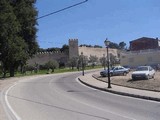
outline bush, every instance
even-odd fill
[[[54,69],[58,68],[59,66],[58,62],[54,60],[50,61],[49,61],[43,66],[49,70],[50,69],[52,69],[52,72],[54,72]]]

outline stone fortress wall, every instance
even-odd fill
[[[142,65],[149,65],[154,66],[160,64],[160,50],[156,49],[148,49],[148,50],[132,51],[125,52],[127,51],[121,52],[120,57],[120,64],[124,66],[136,67]]]
[[[98,48],[88,47],[82,46],[84,47],[78,47],[79,51],[79,55],[80,55],[82,51],[83,53],[83,55],[88,57],[89,59],[90,55],[95,56],[99,58],[100,58],[108,55],[107,54],[106,48]],[[112,54],[117,57],[118,56],[117,53],[117,49],[110,49],[110,47],[108,51],[110,55],[111,54]]]
[[[28,60],[28,65],[35,65],[35,63],[41,65],[42,65],[48,62],[49,61],[56,60],[57,62],[61,62],[66,64],[68,61],[68,59],[70,59],[74,57],[75,57],[79,58],[78,57],[83,51],[83,55],[88,57],[89,59],[90,55],[95,56],[99,58],[104,57],[105,54],[105,58],[107,53],[106,48],[98,48],[88,47],[82,46],[84,47],[78,47],[78,39],[69,39],[69,57],[66,53],[60,52],[40,52],[35,55],[35,56]],[[118,56],[117,53],[117,49],[110,49],[109,47],[109,53],[111,53],[115,56],[117,57]]]
[[[41,65],[42,65],[49,61],[56,60],[57,62],[61,62],[66,63],[67,60],[68,62],[68,55],[62,52],[40,52],[35,55],[35,56],[28,60],[28,64],[31,65],[35,65],[35,63]]]

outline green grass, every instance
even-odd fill
[[[61,69],[55,69],[54,72],[50,73],[48,73],[48,70],[40,70],[36,72],[38,73],[36,73],[33,71],[27,71],[26,73],[22,74],[19,72],[17,72],[15,73],[15,77],[27,76],[36,75],[51,74],[59,73],[72,72],[76,72],[78,69],[75,68],[73,70],[70,68],[65,68]],[[102,68],[102,66],[96,66],[93,68],[92,66],[89,66],[85,67],[85,70],[89,70],[94,69]],[[6,76],[7,79],[9,77],[9,73],[7,73]],[[2,78],[2,74],[0,74],[0,78]],[[79,69],[79,70],[80,71],[82,71],[82,69]]]

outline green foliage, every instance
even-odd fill
[[[96,56],[90,55],[89,60],[89,62],[93,63],[98,61],[98,57]]]
[[[91,46],[93,45],[81,44],[80,47],[84,46],[88,47],[101,48],[103,47],[98,45]]]
[[[31,1],[25,0],[1,0],[0,3],[0,54],[0,59],[2,63],[2,68],[4,76],[4,78],[8,70],[9,72],[11,77],[15,75],[14,74],[15,70],[21,65],[22,67],[26,62],[29,57],[36,53],[38,46],[37,42],[36,41],[36,31],[37,31],[35,26],[36,24],[36,20],[37,12],[35,8],[34,7],[35,0],[29,0]]]
[[[74,67],[76,67],[78,62],[78,58],[76,57],[72,57],[74,58],[69,59],[68,64],[70,68],[71,66],[73,71]]]
[[[110,42],[109,47],[110,48],[119,49],[119,45],[116,43]]]
[[[93,67],[97,64],[95,63],[98,62],[98,58],[99,57],[90,55],[89,60],[90,63],[92,63],[92,67]]]
[[[31,65],[26,65],[25,68],[26,71],[33,71],[35,68],[35,66]]]
[[[104,55],[103,57],[102,57],[99,59],[101,64],[102,64],[103,67],[105,67],[106,63],[107,63],[106,58]]]
[[[82,44],[81,43],[80,47],[84,46],[89,47],[94,47],[92,45]]]
[[[13,9],[10,5],[8,1],[3,0],[1,1],[0,2],[1,6],[0,17],[0,37],[1,41],[0,42],[0,51],[1,55],[0,56],[1,58],[4,75],[4,78],[7,71],[8,69],[10,73],[11,78],[13,75],[14,77],[14,72],[15,68],[17,68],[19,64],[19,61],[28,59],[27,58],[27,56],[24,50],[25,50],[27,45],[26,45],[24,41],[19,35],[19,34],[21,30],[20,24],[17,19],[13,11]]]
[[[110,42],[109,47],[109,48],[118,49],[125,49],[126,43],[124,42],[120,42],[119,44],[112,42]]]
[[[45,49],[41,48],[38,49],[38,52],[53,52],[57,51],[67,53],[65,54],[69,55],[69,46],[65,44],[61,47],[63,48],[52,47],[54,48],[49,48]]]
[[[96,45],[94,45],[94,48],[102,48],[102,46]]]
[[[60,50],[62,52],[67,53],[65,54],[69,55],[69,46],[65,44],[64,44]]]
[[[123,50],[124,48],[125,50],[126,43],[124,42],[120,42],[119,44],[119,48]]]
[[[111,52],[109,56],[110,56],[110,65],[113,66],[116,64],[116,56],[114,56]]]
[[[37,15],[37,11],[35,7],[34,6],[34,2],[35,4],[36,0],[17,0],[15,1],[11,1],[11,5],[13,8],[15,14],[18,19],[19,22],[21,26],[20,37],[22,37],[27,44],[28,46],[27,50],[26,50],[29,55],[30,56],[31,56],[36,53],[38,48],[38,44],[36,40],[36,36],[37,28],[36,30],[37,20],[36,22]]]
[[[48,70],[51,69],[53,73],[55,71],[53,70],[59,67],[59,66],[58,62],[54,60],[50,61],[49,61],[44,65],[46,69],[47,67]]]
[[[87,56],[81,55],[79,57],[78,63],[78,67],[83,67],[84,65],[84,68],[87,66],[88,62],[89,61]]]

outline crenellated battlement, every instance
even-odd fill
[[[69,39],[69,42],[78,42],[78,39]]]
[[[48,55],[46,54],[60,54],[65,52],[57,51],[52,51],[50,52],[37,52],[36,55],[44,54]]]

